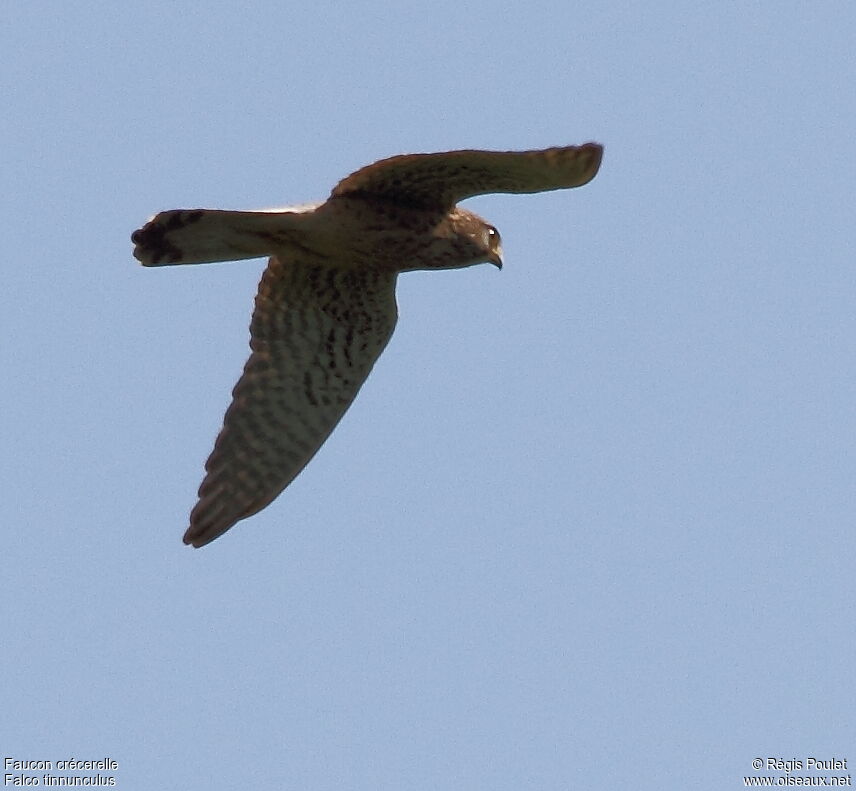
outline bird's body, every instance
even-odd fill
[[[321,446],[349,406],[391,336],[397,319],[395,284],[399,272],[415,269],[452,269],[487,262],[502,266],[498,231],[476,215],[455,205],[462,198],[489,192],[534,192],[586,184],[598,171],[603,148],[594,143],[581,146],[526,152],[465,151],[397,156],[371,165],[340,181],[325,204],[275,212],[234,212],[203,209],[163,211],[132,236],[135,256],[146,266],[201,263],[271,256],[259,287],[251,326],[250,355],[214,447],[184,541],[198,547],[210,542],[241,520],[264,508],[294,479]]]

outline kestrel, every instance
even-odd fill
[[[500,233],[480,217],[456,205],[460,200],[487,193],[532,193],[582,186],[595,177],[602,159],[602,145],[589,144],[520,152],[461,151],[393,156],[362,168],[338,183],[325,203],[280,211],[252,212],[199,209],[162,211],[132,235],[135,257],[145,266],[209,263],[271,256],[259,286],[250,328],[250,354],[208,461],[184,542],[198,548],[214,540],[235,524],[269,505],[310,461],[344,414],[389,340],[397,319],[395,283],[402,271],[462,268],[485,262],[502,267]]]

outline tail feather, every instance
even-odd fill
[[[131,235],[131,240],[135,244],[134,255],[144,266],[206,263],[263,257],[273,254],[277,248],[292,240],[302,212],[298,211],[257,212],[192,209],[162,211]]]

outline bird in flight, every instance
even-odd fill
[[[292,209],[255,212],[200,209],[162,211],[131,235],[135,257],[145,266],[210,263],[270,256],[257,292],[250,330],[250,355],[205,468],[206,472],[183,541],[196,547],[208,544],[234,525],[269,505],[309,462],[347,410],[391,336],[397,319],[395,283],[402,271],[465,268],[482,262],[502,266],[500,233],[476,214],[455,205],[463,199],[487,193],[533,193],[582,186],[595,177],[602,159],[602,145],[588,144],[518,152],[468,150],[395,156],[364,167],[338,183],[325,203]]]

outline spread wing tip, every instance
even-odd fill
[[[190,524],[183,537],[184,544],[199,548],[214,541],[244,519],[257,513],[269,504],[282,491],[278,489],[273,493],[250,498],[241,498],[234,492],[229,493],[215,487],[208,491],[207,478],[200,488],[200,498],[192,510],[190,516]]]
[[[183,537],[183,543],[197,548],[202,547],[213,541],[228,530],[231,526],[223,528],[208,526],[195,525],[191,522],[191,526],[188,528]]]
[[[560,160],[566,163],[569,179],[566,186],[573,187],[582,186],[594,179],[600,168],[603,156],[604,145],[594,142],[589,142],[581,145],[554,149]]]
[[[199,548],[210,543],[225,533],[239,521],[243,516],[235,517],[222,513],[222,500],[219,507],[209,499],[202,497],[190,513],[190,524],[183,537],[184,544]]]

